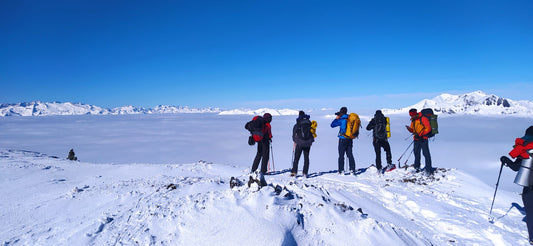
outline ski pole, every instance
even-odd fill
[[[412,153],[414,153],[414,149],[413,151],[411,151],[408,157],[404,163],[404,165],[405,167]]]
[[[493,198],[489,214],[489,222],[493,223],[494,221],[494,217],[493,219],[491,215],[496,195],[497,190],[498,188],[501,175],[504,164],[502,161],[501,166],[499,172],[498,178],[497,181]]]
[[[294,164],[295,152],[296,143],[294,142],[292,154],[292,157],[289,169],[291,169],[291,171]]]
[[[272,144],[270,145],[272,158],[273,171],[275,172],[275,167],[274,160],[273,149]]]
[[[414,140],[413,140],[402,154],[399,158],[398,160],[399,168],[401,167],[400,165],[400,161],[403,157],[407,151],[411,146],[414,142]]]

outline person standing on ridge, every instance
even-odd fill
[[[339,138],[338,149],[339,154],[338,161],[338,171],[341,175],[344,171],[344,155],[346,154],[349,160],[349,164],[350,172],[355,173],[355,160],[353,154],[353,139],[345,137],[347,126],[348,120],[347,108],[342,106],[339,112],[335,113],[336,117],[332,122],[331,125],[332,128],[339,126],[340,127],[338,137]]]
[[[311,146],[314,141],[314,137],[312,131],[312,124],[310,120],[309,121],[310,116],[306,115],[304,111],[299,111],[299,115],[293,128],[293,133],[292,137],[294,142],[295,147],[295,151],[293,163],[293,167],[291,172],[291,176],[296,176],[298,169],[298,164],[300,157],[303,151],[304,157],[303,176],[307,178],[309,167],[309,154]]]
[[[524,137],[516,139],[514,149],[509,154],[512,158],[516,158],[515,162],[505,156],[501,156],[500,161],[514,171],[518,171],[517,177],[516,177],[514,182],[522,186],[523,186],[522,199],[526,216],[526,221],[529,237],[529,243],[533,246],[533,173],[531,173],[533,149],[533,126],[530,126],[526,131]]]
[[[420,172],[421,158],[421,151],[424,156],[425,160],[425,171],[427,175],[432,175],[433,173],[430,151],[429,150],[429,143],[428,138],[426,135],[430,133],[432,130],[428,117],[423,117],[422,114],[413,108],[409,110],[409,114],[411,118],[411,125],[406,127],[409,132],[413,134],[414,148],[413,150],[415,158],[414,168],[415,168],[417,173]]]
[[[386,160],[388,165],[386,170],[392,170],[396,167],[392,163],[392,158],[390,145],[388,141],[387,122],[387,118],[383,114],[381,110],[377,110],[374,116],[369,123],[366,128],[367,131],[373,130],[373,144],[376,156],[375,163],[379,173],[382,169],[381,158],[381,148],[383,148],[386,154]]]
[[[263,136],[262,140],[257,142],[257,152],[255,157],[253,163],[251,171],[254,172],[258,169],[259,163],[261,161],[260,177],[262,182],[264,181],[263,177],[267,172],[267,168],[269,159],[270,149],[270,143],[273,136],[272,135],[270,122],[272,121],[272,115],[269,113],[265,113],[262,118],[263,118],[264,122],[262,129]]]

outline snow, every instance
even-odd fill
[[[525,245],[526,228],[522,222],[523,214],[511,204],[518,201],[517,194],[500,191],[494,208],[495,224],[488,223],[487,216],[493,189],[459,170],[438,169],[433,179],[409,173],[412,169],[399,169],[379,176],[374,167],[363,169],[356,175],[339,175],[334,171],[316,172],[306,179],[289,177],[289,169],[265,176],[270,185],[259,190],[254,186],[229,187],[230,175],[246,182],[248,170],[233,166],[200,162],[185,164],[127,164],[119,165],[73,162],[44,155],[36,152],[1,150],[2,197],[12,202],[0,204],[4,229],[0,234],[6,245],[16,244],[127,245],[131,244],[152,245],[211,245],[215,244],[236,245],[253,242],[263,245],[351,245],[356,242],[360,245]]]
[[[356,175],[340,175],[336,173],[337,147],[337,128],[330,128],[331,114],[313,112],[310,118],[318,121],[318,137],[311,149],[310,178],[292,178],[289,171],[292,149],[291,131],[296,115],[273,117],[273,150],[276,172],[265,177],[269,185],[260,189],[255,185],[247,186],[251,163],[257,146],[247,146],[247,133],[243,127],[250,115],[187,114],[95,115],[34,117],[1,117],[0,122],[0,196],[0,218],[3,226],[0,239],[5,245],[235,245],[252,243],[265,245],[527,245],[527,231],[521,206],[520,187],[513,183],[515,173],[507,168],[503,171],[493,211],[494,224],[487,222],[499,166],[499,156],[507,154],[511,150],[515,137],[520,137],[531,123],[530,118],[511,117],[455,116],[439,118],[439,134],[430,143],[433,165],[439,168],[433,179],[412,172],[412,168],[398,169],[379,176],[372,165],[374,161],[371,133],[364,130],[354,142],[354,153],[359,171]],[[396,161],[411,141],[404,127],[410,121],[406,115],[390,115],[392,136],[390,140],[394,162],[403,165],[407,157],[412,164],[412,155]],[[70,148],[74,148],[80,162],[64,160]],[[230,188],[231,176],[243,182],[242,186]],[[362,126],[366,127],[371,116],[361,114]]]

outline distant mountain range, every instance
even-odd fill
[[[185,106],[176,106],[160,105],[154,108],[146,108],[131,106],[127,106],[108,109],[86,104],[67,102],[63,103],[59,102],[43,102],[38,101],[34,102],[9,104],[0,104],[0,116],[39,116],[62,115],[114,115],[137,114],[162,114],[185,113],[217,113],[221,115],[261,115],[268,112],[275,116],[280,115],[297,115],[299,110],[287,109],[275,109],[263,108],[254,110],[250,109],[236,109],[223,111],[219,108],[192,108]],[[459,115],[463,114],[482,115],[509,115],[525,117],[533,117],[533,102],[524,100],[520,101],[514,101],[510,99],[502,98],[495,95],[489,95],[481,91],[474,92],[460,95],[442,94],[432,99],[425,99],[416,104],[408,107],[396,109],[383,109],[384,114],[394,114],[407,113],[412,107],[420,110],[424,108],[432,108],[436,113],[448,115]]]
[[[520,101],[515,101],[493,95],[489,95],[481,91],[476,91],[474,92],[460,95],[442,94],[432,99],[425,99],[411,106],[398,109],[385,109],[382,111],[386,114],[390,114],[407,113],[412,108],[418,109],[419,111],[424,108],[431,108],[437,113],[451,115],[459,114],[474,115],[488,115],[492,116],[501,115],[507,115],[531,117],[533,116],[533,102],[524,100]]]
[[[190,108],[186,106],[177,106],[160,105],[154,108],[147,108],[130,106],[126,106],[110,109],[102,108],[97,106],[79,103],[75,103],[67,102],[63,103],[59,102],[45,102],[35,101],[35,102],[8,104],[0,104],[0,116],[40,116],[63,115],[114,115],[137,114],[157,114],[180,113],[219,113],[222,111],[218,108]]]
[[[274,116],[287,115],[298,115],[299,111],[298,110],[288,109],[278,109],[263,108],[254,110],[248,109],[238,109],[223,111],[218,114],[223,115],[262,115],[267,112]]]

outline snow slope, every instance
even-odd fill
[[[424,108],[432,108],[436,112],[445,115],[457,114],[462,115],[466,114],[473,115],[483,115],[487,116],[510,115],[524,117],[533,117],[533,102],[529,101],[516,101],[499,97],[495,95],[489,95],[481,91],[476,91],[474,92],[460,95],[442,94],[432,99],[425,99],[411,106],[399,109],[385,109],[382,111],[386,114],[406,114],[412,107],[420,110]]]
[[[519,196],[505,191],[498,192],[493,212],[495,224],[487,222],[493,188],[458,170],[438,169],[433,179],[410,173],[411,169],[398,169],[380,176],[373,167],[362,169],[355,175],[339,175],[334,171],[313,172],[308,179],[290,177],[287,169],[265,177],[269,185],[259,190],[255,184],[248,187],[249,170],[227,165],[202,162],[186,164],[133,164],[117,165],[67,161],[35,152],[0,149],[0,195],[5,202],[0,203],[0,219],[4,228],[0,232],[0,242],[8,245],[247,245],[251,243],[255,245],[527,245],[525,226],[519,200]],[[230,176],[242,180],[244,185],[230,188]]]

